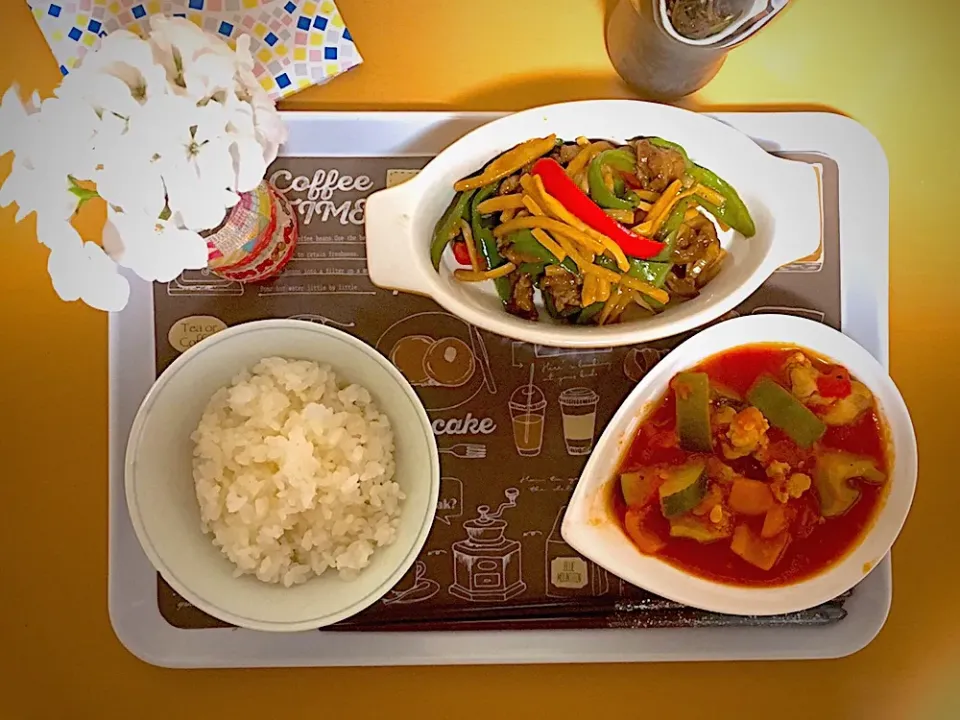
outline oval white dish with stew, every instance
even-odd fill
[[[577,551],[630,583],[683,604],[715,612],[742,615],[771,615],[798,611],[827,602],[855,586],[889,551],[906,520],[917,483],[917,446],[911,419],[898,389],[881,365],[853,340],[823,324],[790,316],[768,315],[733,319],[705,329],[670,353],[642,379],[603,432],[583,472],[562,523],[562,536]]]
[[[668,106],[628,100],[598,100],[557,104],[512,114],[474,130],[444,150],[410,181],[370,195],[366,208],[366,242],[370,279],[378,286],[429,296],[450,312],[481,328],[519,340],[561,347],[615,346],[662,339],[707,324],[737,306],[779,267],[817,253],[821,239],[820,182],[812,165],[773,157],[745,135],[708,116]]]

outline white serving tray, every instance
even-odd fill
[[[855,653],[871,642],[885,622],[891,602],[892,580],[889,556],[862,582],[844,606],[849,615],[838,623],[815,627],[741,627],[658,629],[380,632],[316,632],[275,634],[228,628],[183,630],[167,624],[158,611],[156,574],[137,542],[127,512],[122,484],[126,437],[139,404],[155,378],[155,365],[152,287],[134,280],[128,309],[111,316],[109,330],[110,454],[109,614],[118,639],[134,654],[150,664],[169,667],[358,666],[399,665],[557,663],[836,658]],[[831,157],[839,167],[842,329],[888,367],[888,316],[889,178],[886,157],[876,139],[864,127],[842,116],[825,113],[721,113],[714,116],[746,133],[769,151],[815,152]],[[431,156],[468,131],[501,115],[497,113],[295,113],[284,114],[291,136],[281,153],[293,156]]]

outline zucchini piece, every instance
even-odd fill
[[[687,538],[703,544],[711,543],[731,536],[732,532],[730,523],[716,524],[706,520],[687,515],[670,519],[670,537]]]
[[[694,452],[711,452],[713,447],[710,418],[710,382],[707,374],[699,372],[684,372],[677,375],[672,383],[676,399],[676,423],[681,448]]]
[[[760,411],[772,425],[782,430],[800,447],[809,448],[822,437],[826,430],[826,425],[812,412],[788,391],[768,375],[757,380],[746,396],[748,401]]]
[[[829,451],[821,454],[817,457],[813,480],[819,498],[821,514],[825,517],[835,517],[845,514],[860,498],[860,490],[849,483],[850,479],[859,478],[871,483],[883,483],[887,477],[877,468],[873,459],[863,458],[843,451]]]
[[[631,507],[644,507],[656,493],[659,482],[658,470],[647,468],[634,472],[621,474],[620,479],[621,490],[626,504]]]
[[[660,503],[662,514],[668,519],[688,512],[697,506],[703,499],[706,493],[707,485],[706,462],[697,460],[669,470],[669,477],[659,488]]]

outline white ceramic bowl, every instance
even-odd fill
[[[143,401],[132,426],[126,454],[125,487],[129,513],[138,538],[152,565],[177,592],[202,611],[236,626],[269,631],[301,631],[325,626],[352,616],[381,598],[409,569],[424,544],[434,519],[439,489],[439,455],[428,417],[411,386],[383,356],[356,338],[327,326],[297,320],[265,320],[238,325],[203,340],[175,360],[161,375]],[[364,385],[391,421],[395,433],[397,470],[395,478],[406,495],[396,542],[375,552],[370,565],[353,581],[342,581],[334,570],[291,589],[264,583],[251,576],[233,577],[234,566],[201,530],[199,508],[192,477],[192,434],[211,395],[241,371],[270,355],[328,363],[343,380]]]
[[[665,105],[625,100],[599,100],[564,103],[533,109],[506,116],[474,130],[441,152],[412,180],[369,196],[366,206],[366,244],[370,279],[378,286],[425,295],[468,322],[492,332],[523,341],[561,347],[597,347],[633,344],[668,337],[704,325],[736,307],[779,267],[817,252],[821,238],[820,184],[813,166],[772,156],[740,132],[708,116]],[[452,253],[448,248],[439,273],[430,265],[429,246],[434,227],[453,196],[453,182],[472,174],[498,154],[523,141],[552,133],[568,141],[581,135],[621,142],[639,135],[658,135],[683,145],[693,160],[717,173],[735,187],[750,210],[756,225],[756,235],[748,239],[732,231],[722,234],[721,241],[730,254],[722,271],[698,297],[652,318],[601,327],[572,326],[553,322],[541,311],[541,321],[532,322],[505,313],[491,283],[464,283],[454,279]]]
[[[856,585],[888,552],[902,528],[913,499],[917,473],[917,446],[911,419],[897,387],[882,366],[864,349],[840,332],[811,320],[773,314],[732,319],[703,330],[668,354],[638,384],[605,429],[585,467],[561,525],[562,537],[577,551],[628,582],[674,601],[709,611],[740,615],[770,615],[798,611],[829,601]],[[841,364],[873,391],[882,415],[890,427],[894,458],[886,499],[875,522],[855,548],[839,562],[814,577],[789,585],[771,588],[736,587],[696,577],[651,556],[641,554],[623,532],[610,507],[611,483],[616,482],[618,466],[638,427],[664,393],[672,376],[722,351],[742,345],[770,342],[795,344]]]

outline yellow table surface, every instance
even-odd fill
[[[337,713],[338,717],[446,718],[555,717],[636,717],[645,712],[669,712],[668,717],[861,718],[960,718],[960,546],[955,537],[960,490],[956,469],[956,414],[960,405],[955,354],[960,352],[960,237],[955,229],[960,159],[956,28],[960,27],[960,4],[943,0],[801,0],[751,42],[732,53],[717,79],[683,104],[696,109],[832,109],[850,115],[875,133],[888,153],[891,173],[891,369],[914,416],[921,454],[921,475],[912,514],[895,548],[893,610],[882,633],[863,652],[839,661],[723,664],[173,671],[148,666],[124,650],[112,632],[107,613],[107,317],[77,303],[62,303],[46,278],[46,250],[35,241],[33,220],[14,226],[12,209],[0,210],[0,348],[0,429],[3,575],[0,581],[0,718],[284,717]],[[402,0],[341,0],[340,6],[366,62],[324,87],[312,88],[283,102],[284,109],[508,110],[571,99],[631,97],[606,58],[603,39],[604,0]],[[0,49],[0,89],[18,81],[23,92],[50,93],[58,79],[57,67],[22,0],[6,0]],[[8,171],[10,157],[0,159],[0,178]]]

